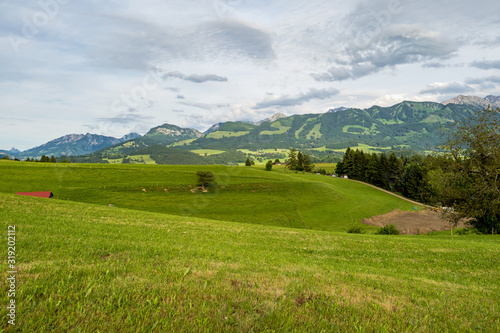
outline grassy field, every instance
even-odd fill
[[[219,139],[227,137],[236,137],[243,136],[251,132],[247,131],[238,131],[234,132],[226,131],[216,131],[211,133],[210,133],[205,137],[208,138]]]
[[[390,149],[392,147],[375,147],[360,143],[355,147],[350,147],[351,149],[355,150],[357,149],[364,152],[365,153],[380,153]],[[327,149],[337,152],[344,152],[347,150],[345,149]]]
[[[279,121],[272,123],[271,127],[276,128],[279,130],[275,130],[263,131],[258,134],[260,135],[274,135],[283,134],[287,132],[291,127],[289,126],[283,126]]]
[[[97,204],[105,206],[112,205],[123,208],[246,223],[320,230],[343,231],[354,225],[363,226],[361,219],[389,212],[395,209],[412,210],[415,205],[365,185],[346,180],[312,174],[305,174],[279,171],[267,172],[260,167],[198,166],[131,165],[80,164],[59,164],[0,161],[0,192],[7,193],[38,191],[52,191],[57,199]],[[213,193],[202,193],[196,190],[196,174],[198,170],[211,171],[216,175],[218,190]],[[367,227],[368,232],[374,232],[376,227]]]
[[[197,150],[191,150],[191,152],[202,156],[215,155],[224,153],[226,151],[221,150],[205,149],[199,149]]]
[[[6,332],[500,332],[499,236],[401,236],[357,235],[245,224],[176,216],[53,199],[46,199],[0,194],[0,224],[6,237],[8,226],[16,226],[16,327],[7,324],[7,283],[1,284],[0,331]],[[5,259],[8,245],[4,241],[2,260],[2,281],[8,278]]]

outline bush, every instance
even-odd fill
[[[351,226],[347,231],[347,233],[362,234],[366,233],[366,232],[365,228],[358,226]]]
[[[205,190],[214,190],[216,187],[216,182],[215,177],[213,173],[208,171],[198,171],[197,174],[198,182],[198,186],[202,187]]]
[[[268,161],[266,164],[265,169],[267,171],[271,171],[273,166],[273,162],[272,161]]]
[[[456,230],[456,233],[459,235],[479,234],[482,234],[475,228],[463,228],[465,229],[460,229]]]
[[[326,175],[327,174],[325,169],[321,168],[316,168],[315,173],[318,173],[322,175]]]
[[[400,233],[400,232],[396,227],[395,225],[391,224],[389,224],[384,227],[380,228],[376,233],[376,234],[383,235],[399,235]]]

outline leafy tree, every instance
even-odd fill
[[[445,205],[454,207],[456,214],[451,214],[454,221],[464,217],[472,218],[469,223],[483,233],[498,231],[500,227],[500,108],[493,109],[489,107],[477,113],[472,119],[457,121],[448,132],[446,143],[442,146],[451,162],[443,172],[440,179],[434,179],[435,183],[440,187],[442,200]]]
[[[275,163],[281,163],[278,157],[274,162]]]
[[[271,171],[273,166],[273,162],[271,160],[267,162],[265,168],[266,171]]]
[[[198,186],[201,186],[204,190],[211,189],[215,189],[216,186],[215,177],[213,173],[208,171],[199,171],[197,172]]]
[[[51,164],[52,163],[56,163],[57,162],[54,156],[52,155],[50,159]]]
[[[245,162],[245,166],[252,166],[252,163],[249,157],[248,156]]]
[[[9,156],[7,155],[5,155],[1,158],[4,160],[10,160]]]

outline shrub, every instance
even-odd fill
[[[456,230],[456,233],[459,235],[479,234],[482,234],[475,228],[463,228],[465,229],[460,229]]]
[[[396,227],[395,225],[391,224],[389,224],[379,229],[376,234],[385,235],[399,235],[400,233],[400,232]]]
[[[315,173],[318,173],[322,175],[326,175],[326,170],[323,168],[316,168]]]
[[[366,233],[366,232],[365,228],[358,226],[351,226],[347,231],[347,233],[362,234]]]
[[[268,161],[266,164],[265,169],[267,171],[271,171],[273,166],[273,162],[272,161]]]
[[[215,177],[213,173],[208,171],[198,171],[197,174],[198,182],[198,186],[200,186],[205,190],[212,190],[216,188],[216,182]]]

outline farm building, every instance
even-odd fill
[[[50,191],[44,191],[40,192],[18,192],[15,194],[20,195],[31,196],[35,197],[46,198],[53,198],[53,193]]]

